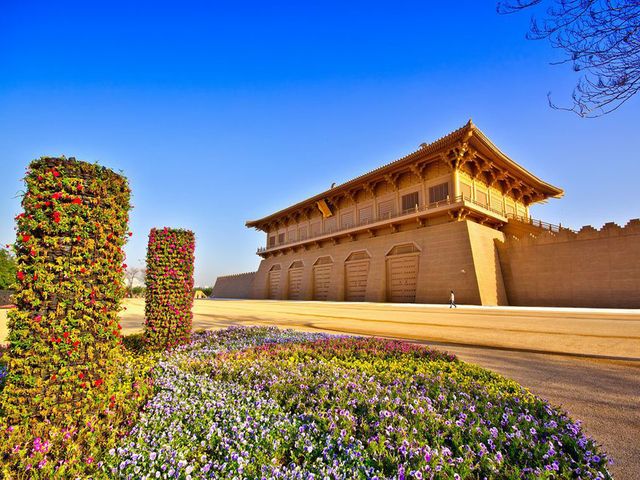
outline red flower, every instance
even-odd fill
[[[60,213],[58,211],[54,211],[53,214],[53,220],[55,223],[59,223],[60,219]]]
[[[98,387],[104,383],[104,380],[102,378],[98,378],[100,379],[95,380],[94,385],[96,387]]]
[[[55,374],[54,373],[51,377],[51,380],[54,381],[57,379],[57,375]]]
[[[53,194],[52,197],[53,200],[57,200],[61,198],[62,194],[61,192],[57,192]]]
[[[81,199],[76,197],[72,201],[73,204],[82,204],[82,200]]]
[[[132,232],[128,232],[129,237],[130,237],[134,234]]]
[[[74,347],[76,347],[81,343],[78,341],[74,341],[73,344]]]
[[[39,322],[41,321],[42,317],[41,315],[37,315],[34,317],[34,321]]]
[[[34,273],[33,278],[34,281],[37,280],[38,276],[39,275],[35,274]]]
[[[78,183],[77,188],[78,191],[82,191],[83,189],[83,185],[80,183]]]
[[[50,172],[52,173],[54,177],[58,177],[60,175],[59,172],[58,172],[54,169]]]
[[[49,201],[45,201],[44,205],[45,204],[46,207],[47,205],[47,207],[51,205],[51,202]]]
[[[22,241],[26,243],[27,242],[30,240],[31,236],[29,235],[23,234],[22,237]]]
[[[63,336],[65,339],[69,337],[69,332],[65,332],[64,331]],[[81,376],[80,378],[82,378]]]
[[[78,375],[78,376],[79,379],[83,379],[84,377],[84,375],[81,371]]]
[[[20,281],[24,280],[24,273],[22,271],[18,271],[17,273],[17,277]]]
[[[42,181],[43,179],[44,178],[40,175],[38,175],[37,179],[39,180],[37,181]]]
[[[87,385],[86,382],[83,382],[80,384],[81,388],[86,388]]]

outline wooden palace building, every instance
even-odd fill
[[[262,259],[257,272],[219,277],[213,296],[232,298],[390,302],[447,303],[451,289],[460,303],[488,305],[640,306],[640,221],[632,220],[623,228],[609,223],[600,230],[585,226],[578,232],[531,219],[528,211],[531,204],[563,196],[563,190],[544,181],[509,158],[470,121],[463,127],[399,159],[282,210],[245,225],[265,232],[265,245],[256,252]]]
[[[245,223],[266,233],[266,245],[257,252],[263,259],[254,281],[253,296],[257,298],[444,303],[452,288],[462,303],[491,304],[507,303],[494,241],[514,219],[529,219],[529,205],[552,197],[561,197],[562,190],[543,181],[517,164],[498,149],[470,120],[465,126],[430,144],[424,144],[416,151],[402,158],[264,218]]]

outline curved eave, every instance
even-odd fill
[[[482,131],[475,127],[473,137],[478,139],[480,141],[488,148],[493,151],[504,164],[509,167],[509,169],[520,175],[524,181],[528,182],[531,186],[536,188],[546,195],[547,197],[556,198],[561,198],[564,194],[564,190],[544,181],[517,163],[497,147]]]
[[[359,185],[380,176],[380,175],[426,156],[430,155],[447,146],[454,144],[464,138],[466,132],[473,128],[473,124],[469,122],[462,127],[415,151],[407,155],[352,179],[314,196],[260,219],[244,222],[247,227],[261,228],[259,226],[304,207],[314,206],[316,202],[327,197],[329,195],[344,191]]]
[[[423,158],[430,156],[445,148],[453,146],[459,142],[475,138],[491,152],[493,157],[524,181],[540,191],[545,197],[560,198],[564,195],[564,191],[542,180],[518,164],[505,154],[492,142],[470,120],[464,126],[409,154],[323,192],[260,219],[245,222],[245,227],[263,229],[265,225],[280,217],[284,216],[303,208],[313,208],[316,202],[327,197],[350,189],[377,178],[384,174]]]

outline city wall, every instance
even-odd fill
[[[235,298],[237,299],[250,298],[252,293],[253,283],[256,272],[245,273],[223,276],[218,277],[212,291],[211,298]]]
[[[314,267],[321,257],[331,265],[326,300],[346,301],[346,265],[354,252],[364,252],[370,260],[365,282],[364,301],[389,302],[388,256],[395,246],[413,244],[418,258],[415,298],[416,303],[447,303],[449,289],[455,289],[457,301],[462,304],[615,308],[640,308],[640,219],[630,220],[623,228],[610,222],[598,230],[588,225],[577,231],[543,232],[536,236],[527,234],[511,235],[471,221],[452,222],[324,246],[271,257],[261,262],[258,272],[218,277],[212,296],[218,298],[292,299],[289,270],[295,265],[302,266],[302,275],[295,299],[314,300]],[[281,272],[280,286],[274,297],[269,290],[269,272],[275,265]]]
[[[535,237],[527,236],[520,238],[511,236],[496,242],[508,301],[510,305],[621,308],[640,308],[640,220],[636,219],[621,227],[613,223],[607,223],[599,230],[587,225],[576,233],[564,230],[556,234],[544,233]]]

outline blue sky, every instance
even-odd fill
[[[636,139],[640,99],[634,99],[613,115],[589,120],[548,108],[545,97],[550,90],[557,103],[566,103],[577,78],[569,66],[550,66],[561,55],[546,43],[525,40],[530,14],[498,16],[493,2],[148,2],[19,2],[0,0],[0,243],[14,241],[13,216],[18,213],[22,174],[29,161],[43,155],[68,155],[124,171],[133,187],[132,238],[127,247],[129,265],[145,257],[148,230],[155,225],[193,228],[197,237],[196,283],[210,286],[217,275],[255,270],[259,261],[254,250],[265,241],[262,234],[245,228],[244,221],[263,216],[397,158],[463,125],[469,117],[507,154],[545,180],[566,189],[565,197],[533,208],[534,217],[575,227],[612,221],[622,224],[638,215],[640,203],[635,192],[638,158]]]

